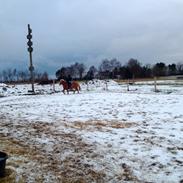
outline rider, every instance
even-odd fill
[[[72,88],[71,87],[72,78],[70,74],[69,74],[67,78],[66,79],[67,85],[68,83],[68,88]]]

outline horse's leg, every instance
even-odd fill
[[[69,89],[67,89],[67,94],[69,94]]]

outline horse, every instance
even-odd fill
[[[79,94],[79,92],[81,89],[79,83],[77,81],[73,81],[71,82],[71,86],[69,89],[68,83],[63,79],[61,79],[59,83],[59,85],[62,85],[63,87],[63,94],[64,92],[64,95],[66,90],[68,95],[69,93],[69,91],[73,91],[75,93],[76,90]]]

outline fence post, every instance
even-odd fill
[[[129,91],[129,78],[127,81],[127,91]]]
[[[86,82],[87,87],[87,91],[89,91],[88,79]]]
[[[55,79],[53,79],[53,91],[55,94]]]
[[[157,79],[158,78],[154,77],[154,91],[157,92],[158,91],[157,88]]]
[[[105,82],[106,86],[106,90],[108,90],[107,79]]]

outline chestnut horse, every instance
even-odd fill
[[[79,90],[81,90],[79,83],[77,81],[73,81],[71,82],[71,86],[69,89],[68,84],[64,79],[61,79],[59,84],[63,86],[63,92],[65,95],[65,91],[66,89],[68,95],[69,93],[69,91],[73,91],[75,93],[76,90],[79,94]]]

